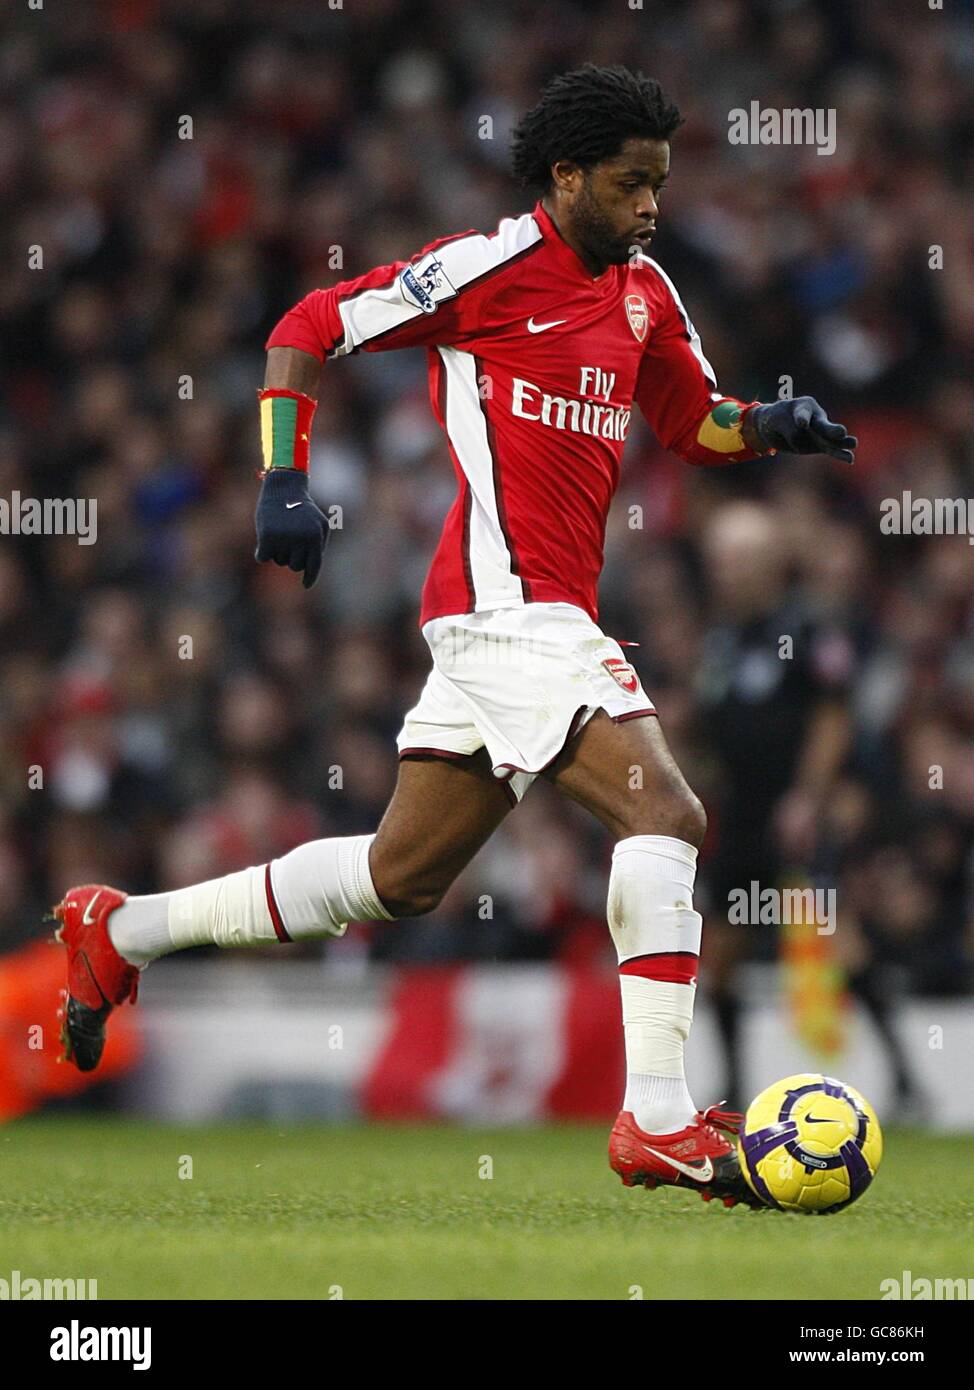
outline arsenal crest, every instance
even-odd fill
[[[619,686],[629,693],[635,693],[639,685],[637,673],[631,664],[619,658],[607,658],[602,663],[615,680]]]
[[[644,300],[641,295],[631,294],[626,297],[625,302],[626,311],[630,326],[639,343],[645,341],[648,328],[648,310]]]

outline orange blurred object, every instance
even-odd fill
[[[788,1012],[797,1036],[824,1059],[837,1058],[845,1049],[849,1001],[844,976],[836,956],[831,932],[819,931],[823,923],[817,921],[815,907],[798,895],[803,891],[813,898],[814,891],[808,881],[798,877],[784,882],[785,891],[792,890],[795,895],[792,900],[798,910],[782,927],[781,959]]]
[[[82,1074],[72,1064],[59,1062],[62,1050],[58,1012],[65,983],[65,954],[62,947],[42,940],[0,957],[0,1122],[35,1110],[51,1099],[78,1095],[102,1081],[119,1077],[133,1068],[141,1054],[141,1040],[137,1021],[132,1010],[118,1010],[113,1017],[104,1055],[96,1073]]]

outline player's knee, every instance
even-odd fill
[[[372,845],[369,862],[373,885],[381,903],[394,918],[408,918],[425,915],[435,910],[441,901],[448,886],[441,866],[428,861],[427,856],[417,852],[404,853],[401,846],[387,847],[380,842],[381,831]]]
[[[707,826],[707,817],[702,803],[689,787],[684,784],[640,800],[627,819],[627,835],[653,834],[670,836],[699,848],[703,842]]]
[[[699,849],[706,835],[707,823],[707,816],[702,802],[688,787],[679,809],[675,811],[675,820],[678,828],[674,832],[675,836]]]
[[[388,886],[376,884],[376,889],[382,903],[394,918],[410,918],[425,915],[434,911],[442,900],[445,890],[428,885],[415,884],[403,881]]]

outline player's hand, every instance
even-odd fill
[[[318,577],[329,529],[326,517],[310,497],[307,473],[294,469],[275,468],[266,473],[262,482],[256,513],[257,548],[254,556],[259,563],[270,561],[303,574],[303,586],[309,589]]]
[[[830,421],[824,409],[810,395],[794,399],[754,406],[746,413],[745,422],[765,450],[776,449],[798,454],[824,454],[846,463],[854,463],[853,450],[857,447],[858,439],[849,435],[843,425]]]

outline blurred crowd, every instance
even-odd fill
[[[678,760],[711,816],[699,875],[719,972],[751,951],[722,926],[728,888],[799,874],[838,887],[839,949],[850,972],[887,970],[902,988],[940,993],[970,989],[974,931],[974,548],[965,536],[887,535],[879,525],[884,497],[974,498],[974,10],[957,0],[940,10],[889,0],[524,3],[478,0],[274,0],[108,0],[10,13],[0,57],[0,191],[2,195],[0,496],[97,498],[97,543],[61,536],[0,537],[0,951],[29,939],[41,911],[71,883],[105,879],[135,893],[174,887],[269,859],[312,837],[374,830],[395,783],[397,731],[429,668],[417,622],[419,589],[455,484],[445,445],[428,408],[423,353],[364,354],[325,366],[312,457],[314,492],[342,512],[316,589],[252,559],[259,445],[256,404],[268,331],[302,294],[534,205],[507,177],[508,131],[550,75],[584,61],[625,62],[657,76],[684,113],[654,252],[678,286],[726,393],[773,400],[785,375],[861,438],[856,466],[783,457],[723,470],[694,470],[663,453],[642,422],[632,430],[608,535],[600,623],[630,650]],[[432,915],[412,924],[357,928],[328,951],[380,959],[609,959],[604,909],[609,839],[539,783]],[[757,98],[765,107],[834,107],[837,151],[729,144],[728,112]]]

